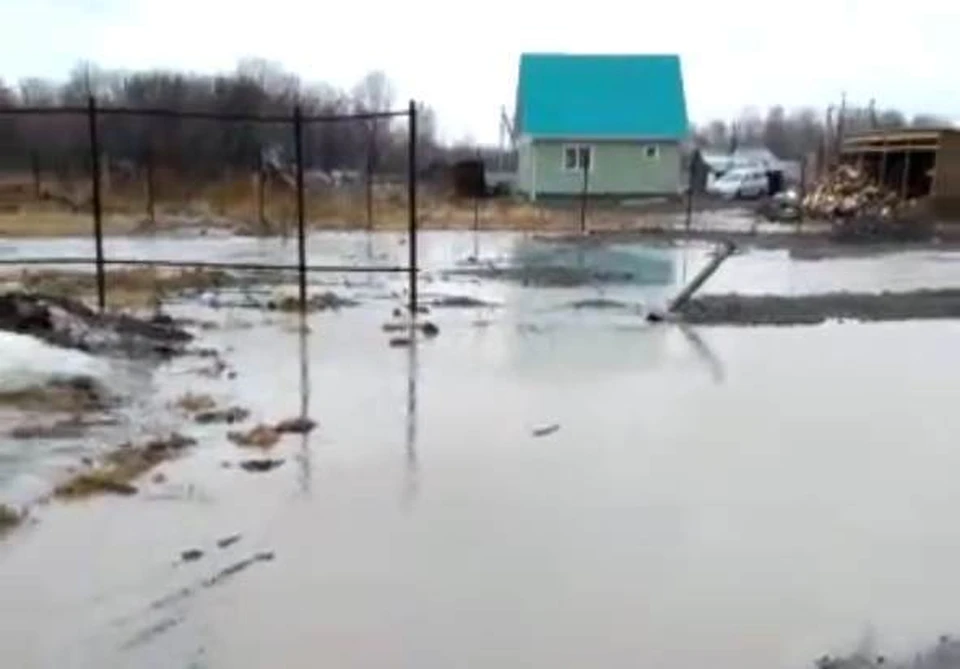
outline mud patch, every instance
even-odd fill
[[[947,319],[960,318],[960,289],[925,290],[897,293],[851,293],[845,292],[795,296],[751,295],[711,295],[693,299],[678,311],[684,321],[696,324],[755,325],[787,325],[818,324],[828,320],[891,321],[922,319]]]

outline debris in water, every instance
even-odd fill
[[[46,424],[28,424],[14,427],[8,435],[13,439],[21,440],[44,439],[74,439],[82,437],[85,433],[87,426],[78,418],[66,420],[62,420]]]
[[[224,549],[238,542],[243,536],[239,534],[235,534],[219,539],[216,543],[218,548]]]
[[[280,437],[280,433],[273,427],[261,424],[246,432],[232,431],[227,434],[228,439],[235,444],[242,447],[253,447],[265,449],[273,447],[278,441]]]
[[[538,437],[542,437],[550,435],[556,432],[560,429],[560,425],[556,423],[551,424],[534,428],[532,432],[533,436]]]
[[[284,420],[279,422],[274,428],[278,433],[294,433],[303,434],[311,432],[316,426],[316,422],[309,418],[305,417],[298,417]]]
[[[178,398],[176,402],[177,407],[189,413],[209,411],[215,408],[216,403],[209,394],[196,394],[189,392]]]
[[[202,550],[198,549],[189,549],[181,552],[181,557],[182,561],[187,562],[192,562],[198,560],[203,557],[204,554]]]
[[[477,298],[469,296],[442,296],[433,300],[430,304],[435,308],[480,308],[497,306],[496,304]]]
[[[621,301],[602,298],[590,298],[575,301],[570,305],[576,310],[584,309],[627,309],[629,305]]]
[[[6,505],[0,504],[0,536],[20,525],[23,521],[26,514]]]
[[[146,644],[156,637],[168,631],[183,622],[183,616],[173,616],[163,619],[140,631],[121,646],[122,650],[130,650],[139,646]]]
[[[241,461],[238,465],[245,471],[253,473],[261,473],[269,471],[283,464],[284,460],[282,459],[271,459],[253,459]]]
[[[250,411],[241,407],[234,406],[224,409],[204,411],[197,413],[194,418],[195,422],[202,424],[212,424],[216,423],[231,424],[242,422],[246,420],[250,415]]]
[[[424,335],[428,337],[436,337],[439,333],[439,328],[434,323],[427,321],[420,328]]]
[[[336,310],[341,308],[357,306],[359,302],[348,298],[342,297],[331,291],[327,291],[307,297],[306,307],[308,311]],[[265,305],[266,309],[284,312],[298,312],[300,308],[299,296],[289,295],[270,300]]]

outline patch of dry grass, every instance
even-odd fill
[[[58,382],[11,391],[0,392],[0,405],[25,411],[50,412],[61,412],[75,414],[104,410],[108,408],[109,400],[93,383],[78,382]]]
[[[204,290],[227,285],[232,281],[231,275],[220,269],[189,269],[138,267],[128,269],[110,270],[106,271],[106,287],[108,302],[112,307],[127,308],[138,308],[155,306],[164,296],[188,290]],[[57,296],[81,299],[91,299],[96,295],[97,287],[96,275],[90,271],[52,270],[27,270],[0,274],[0,281],[17,284],[26,290]]]
[[[55,488],[54,493],[55,498],[70,500],[86,498],[100,494],[133,495],[139,491],[133,482],[160,464],[176,457],[185,449],[195,444],[194,440],[175,433],[168,438],[155,440],[140,446],[125,444],[108,453],[101,463],[85,471],[79,472]]]
[[[153,222],[148,219],[144,184],[130,183],[107,188],[103,195],[104,229],[106,234],[149,233],[182,227],[225,228],[248,234],[280,234],[294,230],[296,218],[296,200],[289,184],[271,180],[265,185],[263,208],[266,226],[259,219],[260,206],[255,176],[240,174],[196,186],[176,182],[176,178],[156,190]],[[321,187],[308,188],[305,194],[306,217],[310,227],[316,229],[368,229],[388,230],[405,229],[409,221],[405,184],[376,186],[369,213],[364,188],[360,184],[343,188]],[[22,189],[9,197],[0,211],[0,236],[86,236],[92,234],[92,219],[89,203],[81,198],[66,195],[36,200],[31,189]],[[551,209],[516,200],[493,199],[479,202],[476,210],[479,228],[491,230],[557,229],[574,231],[579,225],[579,206]],[[425,229],[471,229],[474,224],[474,200],[455,198],[426,187],[418,192],[418,214],[420,226]],[[604,227],[622,227],[625,221],[634,221],[636,216],[628,212],[601,213],[594,208],[589,218]],[[89,186],[84,182],[73,189],[79,193]]]
[[[228,439],[238,446],[265,449],[272,448],[280,439],[280,432],[272,426],[260,424],[245,432],[235,431],[228,432]]]
[[[188,392],[178,398],[175,403],[176,407],[190,414],[206,411],[210,411],[216,407],[216,401],[208,394],[196,394]]]

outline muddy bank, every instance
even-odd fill
[[[841,241],[833,238],[829,230],[821,224],[811,224],[809,229],[784,226],[780,231],[733,231],[717,229],[654,228],[614,231],[595,231],[584,237],[580,235],[549,236],[537,237],[543,241],[575,242],[583,244],[633,243],[671,245],[686,242],[700,242],[713,244],[731,241],[739,247],[767,250],[786,250],[793,257],[813,260],[857,256],[877,255],[907,251],[960,251],[960,230],[960,226],[938,228],[933,237],[928,240],[901,241],[881,240],[863,240]]]
[[[887,321],[922,319],[943,319],[960,318],[960,289],[922,290],[897,293],[890,292],[873,294],[843,292],[794,296],[756,295],[709,295],[691,300],[678,311],[684,321],[697,324],[762,325],[784,325],[815,324],[830,320]]]
[[[0,330],[30,335],[55,346],[93,353],[122,353],[135,357],[158,356],[164,357],[184,352],[186,344],[194,337],[171,321],[163,318],[147,320],[125,314],[97,313],[79,301],[57,296],[22,292],[0,293]]]

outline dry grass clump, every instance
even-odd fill
[[[54,496],[61,499],[80,499],[101,494],[134,495],[139,491],[133,482],[158,465],[178,456],[186,449],[196,443],[194,439],[175,433],[166,438],[154,440],[139,446],[128,444],[121,445],[106,455],[101,463],[76,474],[55,488]]]
[[[49,412],[62,412],[74,414],[105,410],[110,407],[111,401],[104,391],[91,379],[79,378],[54,382],[13,391],[0,392],[0,406],[10,407],[26,411]]]

